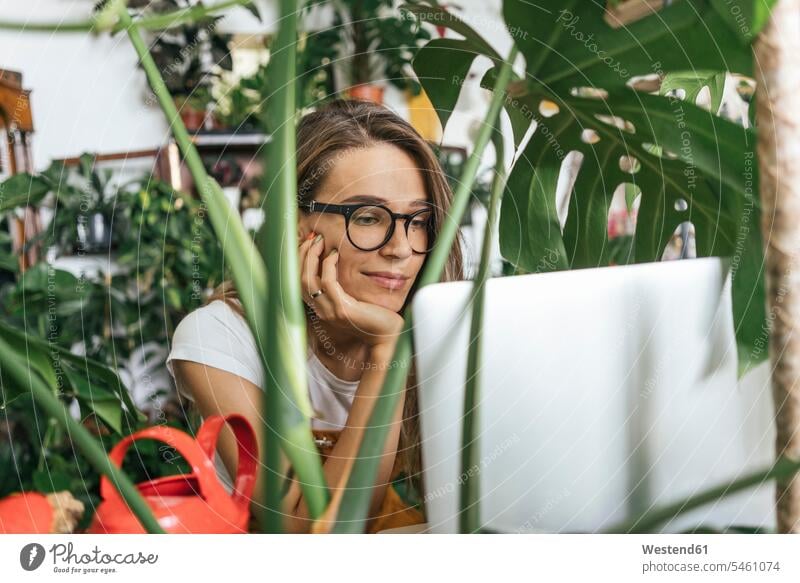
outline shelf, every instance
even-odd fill
[[[199,147],[232,146],[258,146],[271,142],[271,136],[266,134],[258,133],[239,133],[235,134],[219,133],[199,133],[191,136],[192,142]]]

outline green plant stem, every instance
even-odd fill
[[[103,448],[84,426],[74,420],[64,406],[38,375],[17,360],[16,354],[0,335],[0,361],[8,375],[22,386],[28,386],[33,397],[49,418],[54,419],[64,427],[70,440],[83,454],[89,462],[99,473],[108,477],[144,528],[150,533],[164,535],[164,531],[156,520],[149,507],[129,478],[111,462]]]
[[[153,30],[165,30],[183,25],[188,22],[200,20],[231,7],[252,5],[252,0],[226,0],[210,6],[203,6],[197,5],[172,11],[164,14],[141,18],[136,21],[137,25],[140,29]],[[47,23],[4,21],[0,21],[0,30],[9,30],[29,32],[53,32],[70,33],[101,32],[108,30],[115,33],[127,29],[126,25],[121,22],[110,27],[99,24],[95,18],[91,20],[66,23],[59,23],[55,22]]]
[[[204,19],[214,14],[232,7],[252,5],[252,0],[225,0],[209,6],[201,5],[196,5],[172,11],[164,14],[141,18],[137,20],[137,25],[140,29],[153,30],[164,30],[180,26],[189,22],[196,22]],[[113,29],[114,32],[121,30],[125,27],[117,24]]]
[[[349,478],[334,532],[364,532],[374,483],[385,442],[399,398],[406,380],[412,349],[411,308],[405,311],[404,326],[399,336],[389,371],[373,410],[359,448],[358,457]],[[461,220],[468,205],[472,188],[483,152],[495,127],[505,96],[505,89],[511,77],[513,63],[518,53],[516,45],[502,65],[496,80],[489,109],[473,150],[466,163],[448,215],[449,220],[443,225],[433,249],[426,261],[426,266],[420,277],[419,288],[439,280],[456,237]]]
[[[611,527],[605,532],[613,533],[651,532],[658,526],[684,513],[724,497],[749,488],[761,485],[772,480],[782,480],[790,478],[800,470],[800,460],[791,460],[782,456],[770,468],[760,470],[729,483],[714,487],[680,501],[645,512],[636,518]]]
[[[210,219],[215,232],[222,242],[223,252],[230,265],[237,290],[244,306],[247,319],[263,359],[268,353],[265,326],[267,319],[267,272],[263,261],[239,217],[228,204],[219,186],[207,173],[200,157],[180,117],[170,94],[136,26],[124,6],[120,11],[119,17],[133,45],[152,88],[166,117],[204,203],[208,207]],[[310,430],[305,434],[297,428],[314,413],[308,395],[299,382],[293,382],[287,387],[295,392],[290,395],[282,391],[284,405],[291,400],[292,406],[275,413],[284,418],[291,415],[294,423],[288,424],[292,429],[282,433],[283,445],[297,475],[310,511],[321,512],[320,506],[325,506],[327,488],[321,468],[321,463]],[[273,158],[267,168],[278,163]],[[265,360],[266,371],[271,372]],[[282,344],[280,350],[285,350],[286,346]],[[282,355],[290,363],[288,356]]]
[[[471,305],[472,312],[466,373],[463,426],[462,431],[461,474],[459,523],[460,533],[478,533],[481,527],[480,514],[480,450],[478,442],[478,421],[480,393],[481,388],[479,379],[482,350],[482,331],[484,311],[485,286],[488,279],[494,230],[500,203],[506,180],[502,134],[498,129],[494,142],[496,156],[495,171],[489,203],[488,219],[484,233],[479,267],[474,281]]]
[[[264,160],[264,188],[266,204],[266,220],[257,237],[260,249],[267,265],[268,288],[274,291],[267,307],[265,323],[267,352],[263,355],[267,372],[266,379],[264,412],[267,449],[264,458],[267,470],[266,503],[262,518],[262,528],[267,532],[281,532],[281,503],[280,446],[285,450],[296,472],[305,484],[303,495],[311,517],[315,519],[321,515],[327,505],[329,497],[320,457],[314,444],[309,417],[302,415],[294,395],[307,394],[306,357],[306,318],[301,299],[297,227],[298,222],[296,160],[296,44],[297,0],[280,0],[280,25],[272,49],[272,58],[268,67],[266,91],[272,92],[265,122],[267,134],[273,135]]]
[[[124,7],[120,12],[119,19],[123,24],[145,72],[149,83],[157,98],[196,185],[203,202],[208,208],[210,219],[215,232],[221,240],[224,254],[230,262],[232,273],[249,321],[255,332],[256,340],[263,338],[257,333],[263,321],[265,299],[267,295],[265,267],[252,240],[242,224],[240,218],[227,202],[218,184],[208,174],[158,70],[137,27]]]

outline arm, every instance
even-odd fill
[[[173,369],[176,381],[179,387],[192,396],[200,413],[204,418],[215,414],[226,415],[237,413],[245,417],[255,430],[259,453],[264,451],[263,437],[261,429],[263,422],[263,391],[256,385],[233,373],[200,363],[184,360],[173,360]],[[217,448],[223,463],[231,476],[236,475],[238,453],[235,436],[227,424],[220,433]],[[263,489],[264,472],[259,462],[252,506],[253,513],[257,510],[260,494]]]
[[[394,351],[394,342],[372,346],[353,403],[344,428],[323,467],[327,483],[331,489],[332,496],[345,487],[358,451],[376,399],[380,392]],[[405,394],[404,390],[394,415],[381,459],[368,515],[373,518],[380,510],[395,462],[400,431]],[[308,532],[312,523],[298,483],[294,480],[285,498],[286,507],[290,508],[287,530],[291,532]]]
[[[175,359],[173,366],[177,383],[193,396],[201,415],[240,413],[256,428],[259,451],[263,451],[263,437],[258,429],[264,424],[261,416],[263,392],[255,385],[234,374],[198,363]],[[368,367],[362,375],[346,425],[323,467],[327,483],[334,489],[345,486],[352,462],[355,458],[376,397],[385,378],[394,348],[394,344],[382,344],[371,347]],[[400,400],[390,431],[380,465],[369,515],[374,516],[380,508],[394,464],[402,417],[404,395]],[[312,524],[298,483],[293,481],[284,499],[285,524],[288,532],[308,532]],[[237,452],[235,438],[227,426],[220,434],[218,449],[223,462],[231,475],[235,475]],[[254,496],[254,506],[261,504],[264,474],[260,464]]]

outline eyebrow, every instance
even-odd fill
[[[357,203],[361,202],[375,204],[386,204],[388,201],[384,198],[372,195],[353,195],[343,200],[342,203]],[[418,207],[430,206],[429,202],[425,200],[416,199],[409,202],[410,206],[420,206]]]

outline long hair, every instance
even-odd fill
[[[401,149],[413,159],[422,173],[426,190],[433,207],[433,232],[435,237],[444,222],[451,205],[453,195],[439,161],[429,145],[410,124],[384,106],[365,101],[349,100],[333,100],[318,110],[305,115],[298,124],[296,161],[298,190],[298,204],[305,204],[313,200],[320,185],[327,174],[335,165],[338,156],[350,150],[386,143],[391,144]],[[416,366],[412,361],[409,373],[397,457],[397,467],[412,481],[419,492],[419,480],[421,476],[421,458]],[[460,233],[447,258],[441,281],[464,280]],[[218,300],[227,301],[239,314],[243,313],[232,281],[226,281],[216,288],[206,303]],[[408,294],[403,310],[409,305],[417,289],[418,277]]]

